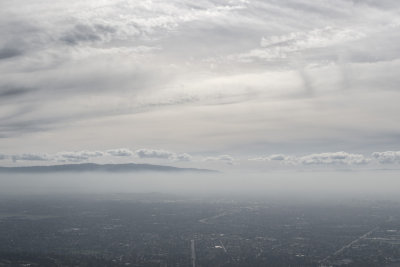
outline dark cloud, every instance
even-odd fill
[[[22,87],[0,87],[0,98],[5,98],[14,97],[26,94],[27,93],[31,90],[30,89]]]
[[[17,16],[13,17],[3,16],[5,17],[0,18],[0,37],[1,35],[0,44],[0,60],[6,60],[10,61],[15,60],[19,60],[27,55],[31,52],[46,49],[51,42],[51,38],[45,30],[39,27],[29,19]]]
[[[76,45],[80,43],[87,42],[96,42],[104,39],[108,35],[117,31],[112,27],[105,25],[98,24],[91,26],[90,25],[78,24],[72,30],[68,31],[65,35],[60,38],[60,40],[70,45]]]
[[[16,48],[8,47],[2,47],[4,48],[0,48],[0,60],[5,59],[16,57],[22,55],[23,53],[20,49]]]
[[[48,130],[50,126],[54,126],[60,120],[54,119],[28,120],[30,119],[13,122],[8,121],[12,119],[12,116],[7,118],[6,122],[0,123],[0,135],[3,135],[5,137],[12,137],[19,136],[25,134],[34,132],[38,132]],[[26,112],[20,113],[15,115],[16,117]],[[0,118],[0,122],[4,119]]]

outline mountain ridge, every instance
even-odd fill
[[[215,170],[195,168],[182,168],[164,165],[157,165],[141,163],[133,163],[111,164],[82,163],[81,163],[79,164],[63,164],[59,165],[37,166],[0,167],[0,173],[41,173],[64,172],[94,172],[98,171],[105,172],[193,172],[210,173],[214,173],[219,172]]]

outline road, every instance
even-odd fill
[[[332,254],[321,260],[319,263],[322,264],[332,257],[339,255],[342,252],[346,249],[350,248],[350,247],[358,242],[363,239],[367,237],[371,234],[378,229],[379,229],[379,225],[368,232],[359,237],[347,244],[342,247],[336,251]]]
[[[191,255],[192,267],[195,267],[196,265],[196,259],[195,244],[195,240],[191,240]]]
[[[217,219],[218,218],[229,214],[229,212],[225,212],[227,211],[223,212],[219,214],[209,217],[205,218],[199,220],[200,223],[209,224],[210,224],[209,220]]]

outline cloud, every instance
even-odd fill
[[[134,155],[134,152],[126,148],[119,148],[121,149],[117,149],[107,150],[106,153],[113,156],[124,157],[129,157]]]
[[[317,48],[329,46],[348,41],[356,40],[365,36],[363,33],[350,29],[343,28],[345,29],[336,28],[328,26],[321,29],[314,29],[310,31],[302,32],[294,32],[284,35],[273,36],[266,38],[264,37],[261,39],[260,46],[265,48],[272,47],[278,47],[289,52],[312,48]]]
[[[360,154],[351,154],[346,152],[340,151],[342,152],[330,152],[326,153],[312,154],[300,157],[297,159],[300,164],[307,165],[362,165],[367,164],[370,160],[362,155]]]
[[[282,154],[274,154],[266,157],[262,157],[252,158],[248,160],[257,161],[287,161],[293,157]]]
[[[261,48],[255,49],[243,54],[238,55],[238,60],[244,60],[259,59],[266,60],[285,59],[294,54],[295,55],[301,51],[312,49],[317,49],[334,46],[345,43],[345,42],[354,41],[365,37],[364,33],[347,28],[341,29],[328,26],[323,28],[302,32],[292,32],[288,34],[268,37],[269,38],[262,37],[260,43]]]
[[[80,162],[89,160],[91,158],[95,158],[104,156],[104,152],[98,151],[77,151],[75,152],[61,152],[57,153],[54,157],[55,160],[63,162],[63,161],[74,162]]]
[[[355,147],[363,147],[362,151],[380,151],[381,141],[385,139],[384,147],[396,147],[400,130],[396,115],[400,112],[398,87],[400,62],[397,44],[400,39],[399,3],[395,1],[279,1],[265,0],[194,1],[184,0],[158,1],[127,1],[117,0],[93,1],[7,1],[0,11],[0,102],[0,147],[9,147],[9,154],[19,151],[35,151],[38,143],[43,144],[43,151],[65,150],[69,147],[87,147],[88,139],[81,136],[95,136],[89,146],[118,147],[132,142],[145,147],[163,147],[166,143],[172,151],[189,151],[198,155],[205,151],[217,151],[215,155],[227,153],[236,146],[246,151],[257,144],[257,153],[262,153],[264,146],[295,146],[297,153],[344,150]],[[189,156],[172,152],[166,154],[142,151],[138,157],[172,160],[189,160]],[[83,155],[68,155],[72,160],[86,160]],[[277,158],[268,160],[275,162],[291,162]],[[340,161],[337,159],[318,159],[322,161]],[[309,93],[303,97],[304,86]],[[315,158],[307,161],[317,162]]]
[[[176,153],[164,150],[156,149],[139,149],[134,152],[127,148],[119,148],[117,149],[112,149],[104,151],[90,151],[86,150],[78,151],[63,151],[52,154],[40,153],[28,153],[8,155],[6,154],[0,154],[0,160],[12,159],[13,163],[20,161],[38,161],[61,162],[83,162],[98,159],[102,160],[102,158],[106,159],[110,159],[110,157],[119,157],[117,158],[131,157],[135,156],[144,159],[158,159],[170,161],[183,162],[192,161],[193,157],[187,153]]]
[[[70,30],[61,37],[60,40],[70,45],[76,45],[83,42],[94,42],[101,41],[109,35],[116,32],[114,28],[110,26],[98,24],[92,25],[76,24],[74,28]]]
[[[47,161],[49,160],[49,156],[45,154],[44,154],[26,153],[25,154],[17,155],[12,155],[11,158],[13,162],[22,161]]]
[[[17,87],[4,86],[0,87],[0,97],[3,98],[15,97],[26,94],[27,93],[31,90],[30,89],[22,87]]]
[[[135,155],[140,158],[146,159],[152,159],[150,158],[157,159],[166,159],[174,161],[190,161],[192,160],[192,156],[186,153],[178,154],[174,152],[164,150],[154,149],[140,149],[135,151]]]
[[[176,154],[174,158],[175,161],[192,161],[193,157],[189,154],[185,153],[181,154]]]
[[[154,158],[167,159],[172,158],[175,154],[175,153],[163,150],[151,149],[138,149],[140,150],[136,150],[135,153],[139,158]]]
[[[15,163],[22,162],[33,162],[37,161],[56,162],[72,162],[76,163],[97,161],[101,162],[112,159],[113,157],[120,158],[128,158],[135,157],[146,160],[156,160],[172,162],[189,162],[194,163],[209,162],[222,163],[232,165],[236,162],[241,162],[230,155],[226,154],[216,156],[202,157],[194,157],[187,153],[176,153],[171,151],[159,149],[148,149],[144,148],[133,151],[127,148],[119,148],[102,151],[90,151],[86,150],[78,151],[63,151],[52,154],[44,153],[0,154],[0,160],[10,160]],[[267,162],[271,163],[270,167],[275,166],[280,166],[283,168],[314,166],[316,167],[333,166],[339,167],[344,166],[350,167],[363,166],[375,167],[379,164],[389,165],[390,164],[400,164],[400,151],[395,151],[373,152],[370,157],[360,154],[339,151],[337,152],[329,152],[300,155],[274,154],[266,156],[249,158],[248,161],[263,162]]]
[[[22,55],[23,53],[22,51],[16,48],[8,47],[2,47],[4,48],[0,48],[0,60],[5,59],[16,57]]]
[[[354,154],[342,151],[338,152],[334,152],[318,153],[301,156],[297,156],[278,154],[262,157],[248,159],[254,161],[261,161],[278,162],[282,164],[297,165],[349,165],[364,165],[369,163],[370,159],[360,154]]]
[[[400,162],[400,151],[387,151],[383,152],[374,152],[372,153],[372,157],[378,161],[379,163],[386,164],[399,164]]]
[[[233,164],[235,160],[232,156],[228,155],[218,155],[220,156],[212,157],[207,157],[206,156],[205,161],[209,161],[220,162],[225,163],[231,165]]]

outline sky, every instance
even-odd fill
[[[44,165],[89,162],[104,163],[143,162],[188,167],[200,167],[218,169],[244,169],[277,170],[313,168],[338,170],[369,169],[400,169],[399,87],[400,81],[400,2],[396,0],[316,0],[201,0],[197,1],[181,0],[157,1],[87,0],[77,1],[55,0],[1,0],[0,6],[0,166]]]

